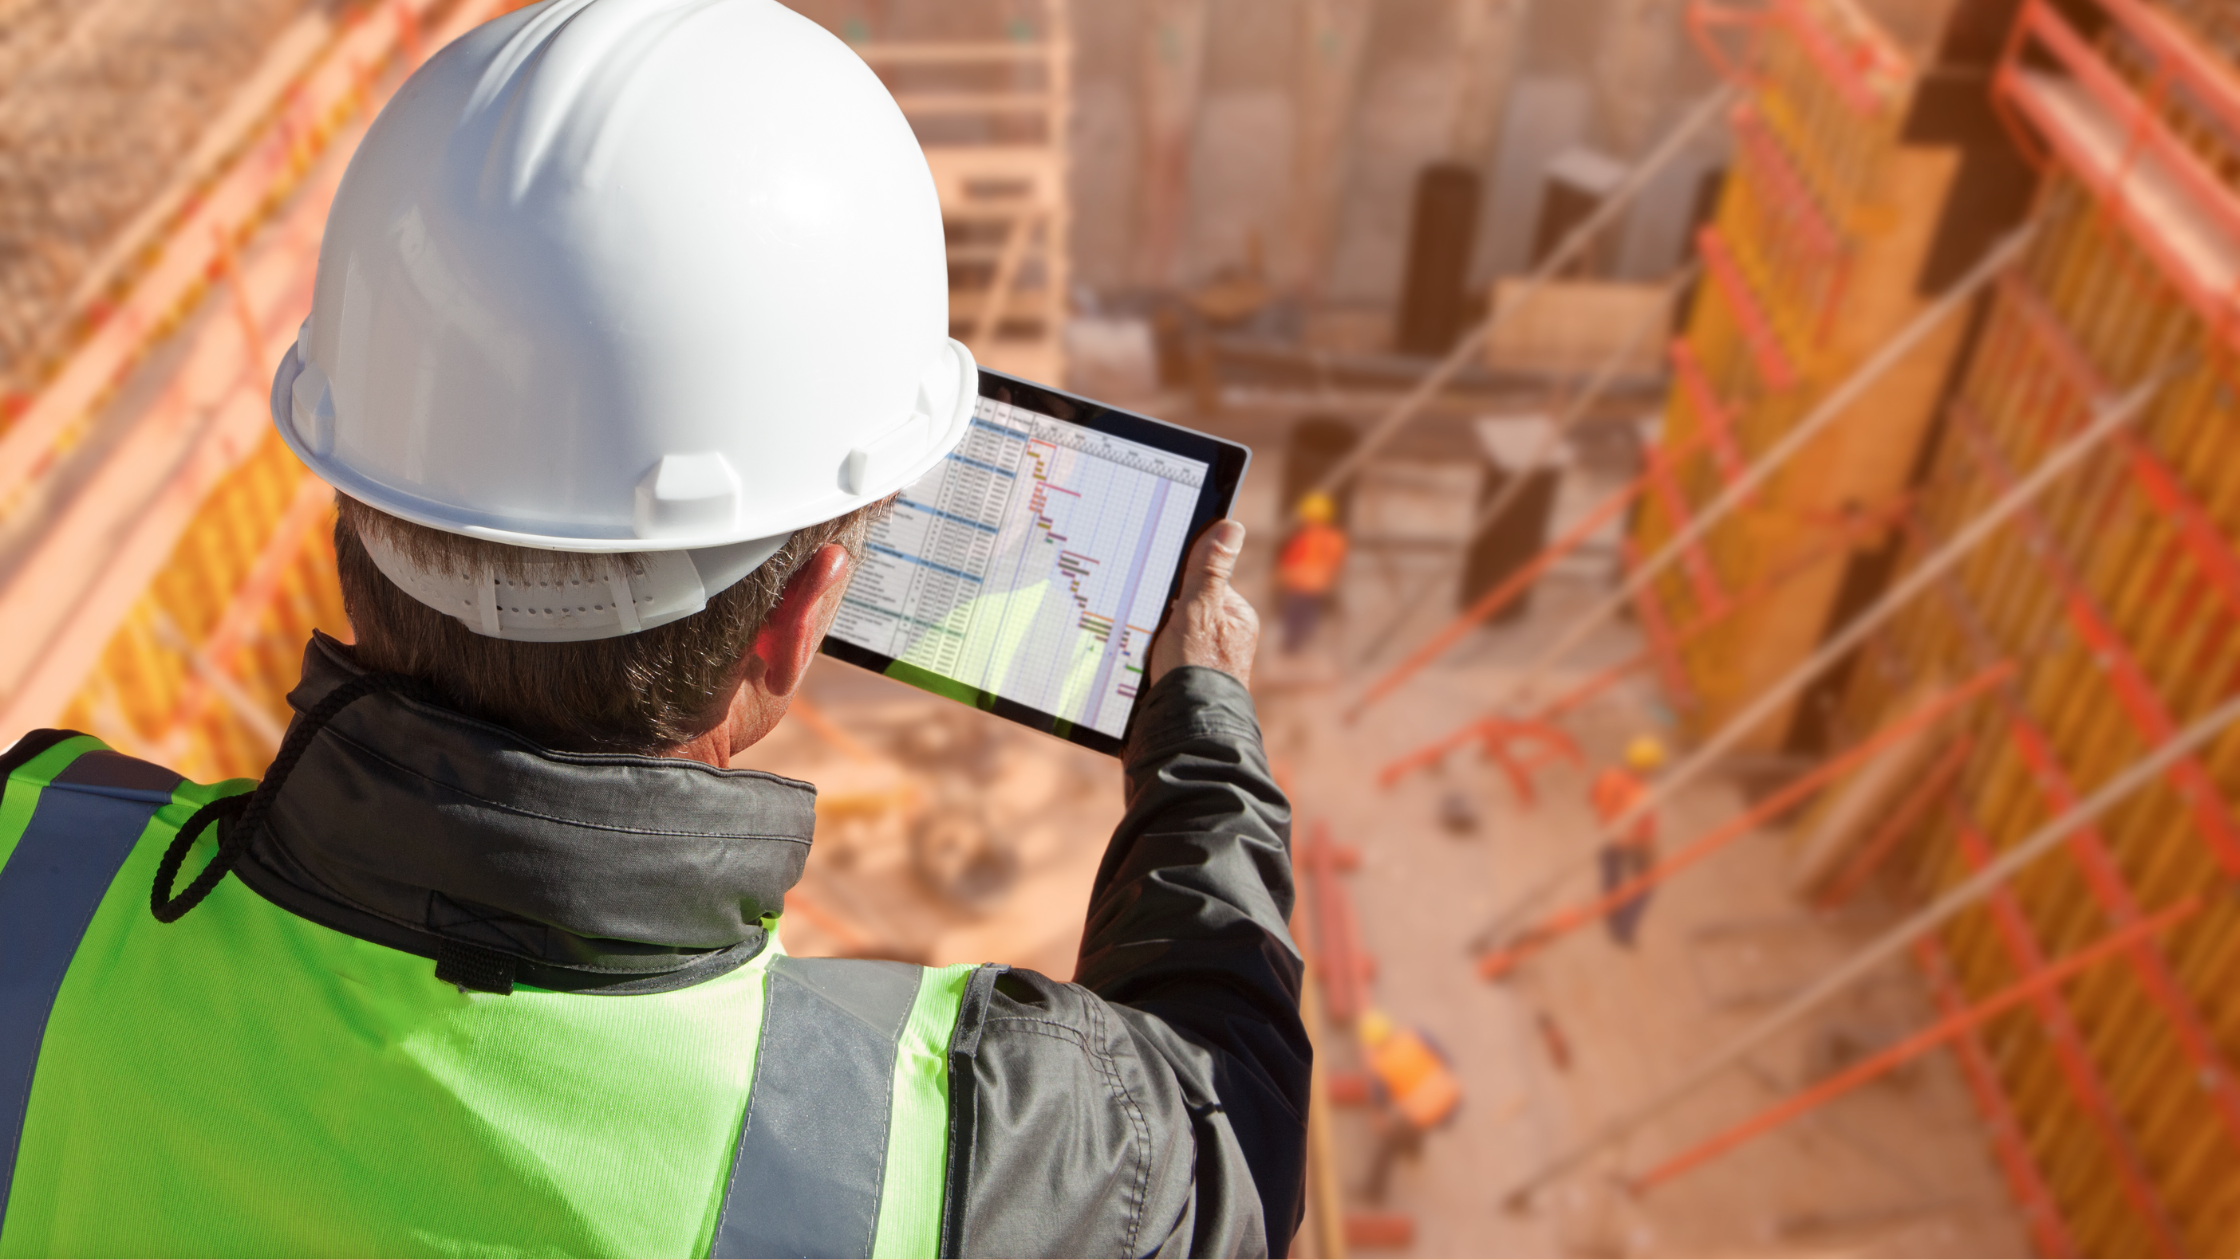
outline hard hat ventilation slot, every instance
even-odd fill
[[[843,464],[842,479],[844,491],[852,495],[869,494],[872,486],[885,485],[922,452],[930,439],[929,431],[935,423],[925,391],[921,388],[912,414],[889,431],[866,443],[860,443],[849,452]]]
[[[725,532],[736,526],[740,496],[740,480],[724,455],[718,452],[666,455],[640,480],[635,493],[635,532],[641,538],[665,538]]]
[[[301,361],[301,367],[291,391],[293,428],[298,438],[315,457],[324,458],[332,454],[335,440],[335,412],[331,385],[319,367],[306,358]]]

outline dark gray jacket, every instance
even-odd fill
[[[1285,925],[1292,905],[1288,804],[1272,781],[1248,692],[1218,670],[1176,669],[1142,698],[1125,759],[1127,810],[1097,873],[1075,983],[992,968],[972,990],[952,1048],[950,1173],[943,1250],[964,1255],[1284,1254],[1301,1217],[1310,1053],[1298,1010],[1301,961]],[[359,938],[548,989],[626,993],[679,989],[739,967],[766,946],[762,917],[777,914],[808,859],[815,789],[777,776],[672,759],[552,753],[500,728],[397,694],[373,693],[334,714],[291,772],[234,873],[275,904]],[[291,703],[303,714],[360,672],[345,646],[316,636]]]

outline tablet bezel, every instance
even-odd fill
[[[1208,526],[1229,514],[1252,457],[1250,447],[983,367],[979,369],[979,396],[1206,463],[1210,471],[1186,532],[1185,554]],[[1120,756],[1139,709],[1134,700],[1121,738],[967,685],[827,634],[820,650],[825,655],[1097,751]],[[1163,605],[1170,612],[1184,572],[1179,562]],[[1164,628],[1168,612],[1163,612],[1153,637]]]

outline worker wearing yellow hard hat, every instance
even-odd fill
[[[1590,790],[1590,804],[1606,838],[1599,855],[1603,889],[1606,896],[1637,882],[1654,869],[1657,855],[1657,822],[1652,800],[1653,778],[1668,760],[1664,742],[1650,732],[1632,736],[1625,746],[1622,764],[1607,767],[1597,776]],[[1605,921],[1612,940],[1625,948],[1633,948],[1650,896],[1646,887],[1609,909]]]
[[[1332,495],[1318,490],[1306,494],[1295,507],[1300,523],[1280,551],[1277,567],[1280,613],[1284,629],[1283,652],[1296,655],[1311,641],[1332,600],[1348,553],[1348,539],[1337,523],[1338,506]]]
[[[788,956],[777,934],[814,839],[814,787],[730,764],[780,722],[840,609],[855,558],[889,499],[946,460],[973,426],[981,376],[949,331],[948,265],[937,188],[908,119],[856,50],[776,0],[542,0],[495,19],[433,54],[371,124],[331,202],[309,314],[273,378],[272,423],[297,458],[341,494],[333,542],[353,643],[317,636],[306,650],[290,728],[263,782],[198,783],[69,731],[36,731],[0,753],[0,1252],[7,1254],[816,1255],[1287,1254],[1300,1216],[1311,1048],[1296,1012],[1302,964],[1289,934],[1288,818],[1244,683],[1258,629],[1228,585],[1242,529],[1216,524],[1187,557],[1175,617],[1150,646],[1124,770],[1132,791],[1070,984],[1024,970]]]
[[[1652,774],[1661,769],[1667,759],[1667,751],[1662,741],[1653,734],[1639,734],[1629,741],[1625,753],[1626,763],[1630,769],[1642,774]]]
[[[1388,1190],[1392,1170],[1399,1159],[1419,1156],[1427,1134],[1451,1120],[1461,1106],[1462,1088],[1444,1052],[1422,1031],[1400,1024],[1382,1010],[1370,1009],[1358,1017],[1356,1030],[1375,1085],[1380,1107],[1378,1122],[1381,1133],[1367,1184],[1367,1198],[1380,1203]]]

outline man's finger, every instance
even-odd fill
[[[1225,519],[1214,524],[1202,537],[1190,556],[1182,597],[1188,600],[1209,587],[1217,591],[1229,585],[1245,536],[1245,526],[1233,519]]]

